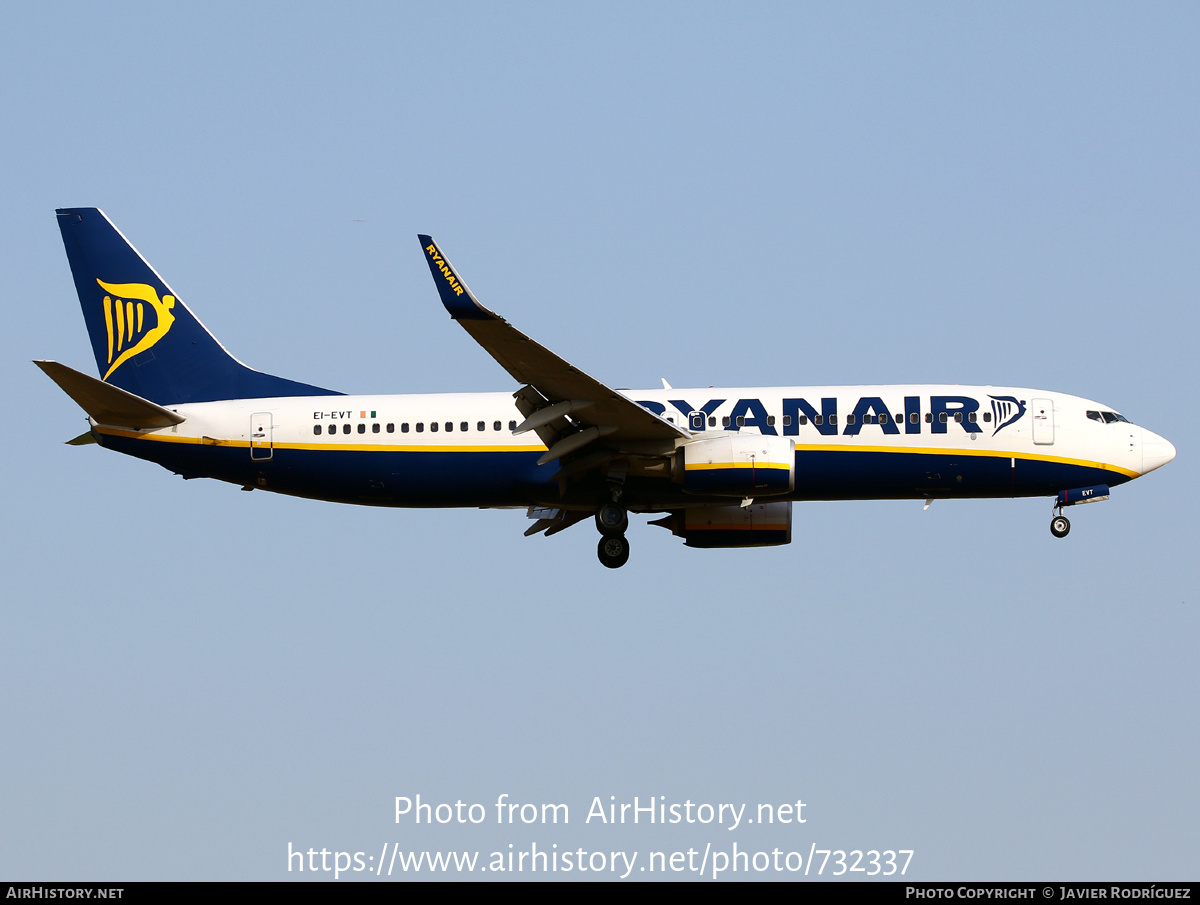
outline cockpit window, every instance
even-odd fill
[[[1099,411],[1094,411],[1090,410],[1086,412],[1086,414],[1088,419],[1103,423],[1104,421],[1103,417]]]
[[[1131,423],[1123,416],[1114,412],[1106,412],[1108,411],[1102,413],[1106,423],[1114,423],[1118,422]]]

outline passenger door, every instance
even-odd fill
[[[273,452],[272,434],[273,430],[273,421],[271,412],[261,412],[252,414],[250,446],[251,460],[268,460],[272,458]]]
[[[1031,400],[1033,419],[1033,443],[1037,445],[1052,445],[1054,441],[1054,412],[1052,399],[1036,398]]]

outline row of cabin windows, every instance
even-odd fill
[[[888,423],[892,416],[887,413],[875,415],[869,413],[863,416],[863,424]],[[1104,412],[1105,419],[1126,421],[1123,417],[1114,413]],[[824,415],[815,415],[812,419],[813,424],[820,426],[825,423]],[[340,426],[342,434],[351,434],[352,424],[344,423]],[[488,428],[485,421],[477,421],[476,432],[483,432]],[[459,422],[459,431],[464,432],[470,431],[470,422]],[[792,426],[792,415],[783,415],[783,427]],[[367,431],[366,422],[360,422],[357,426],[357,432],[364,435]],[[410,423],[404,422],[400,424],[400,433],[410,433]],[[338,426],[330,423],[325,430],[330,435],[338,432]],[[739,428],[745,426],[745,416],[737,416],[734,421]],[[978,412],[969,412],[966,419],[971,423],[976,423]],[[919,424],[919,414],[910,412],[909,423]],[[444,430],[449,433],[455,430],[454,422],[444,422]],[[856,424],[856,416],[852,413],[846,416],[846,425]],[[425,423],[415,422],[415,432],[420,433],[425,432]],[[372,422],[371,433],[381,433],[380,422]],[[965,419],[962,411],[953,413],[954,420],[960,423]],[[807,425],[810,419],[805,415],[798,415],[798,424]],[[439,422],[430,422],[429,427],[430,432],[439,432]],[[498,420],[492,423],[492,430],[502,431],[502,422]],[[731,424],[731,418],[725,415],[722,419],[722,426],[728,428]],[[938,419],[942,423],[948,423],[948,413],[941,412]],[[925,423],[933,423],[933,413],[926,412],[924,417]],[[716,427],[717,420],[715,416],[709,416],[708,427]],[[992,421],[992,412],[985,412],[982,419],[986,423]],[[386,433],[395,433],[395,423],[387,423]],[[313,425],[313,435],[321,435],[322,425]],[[1100,421],[1100,413],[1088,411],[1088,417]],[[831,414],[828,419],[831,425],[837,425],[837,414]],[[777,422],[774,415],[767,417],[767,424],[772,427]],[[508,422],[508,430],[515,430],[517,422],[513,420]],[[894,417],[896,422],[903,423],[904,417],[898,414]]]
[[[887,413],[882,413],[877,416],[869,413],[863,416],[863,424],[888,423],[893,418]],[[826,421],[824,415],[816,415],[811,419],[814,425],[823,425]],[[978,412],[971,412],[967,414],[966,420],[971,423],[976,423],[978,419]],[[856,415],[851,413],[846,416],[845,424],[850,425],[856,424]],[[962,411],[953,413],[953,420],[960,423],[965,419]],[[739,427],[745,426],[745,416],[737,416],[733,422]],[[805,415],[798,415],[798,424],[803,425],[809,424],[809,417]],[[791,415],[783,415],[783,426],[787,427],[793,424]],[[919,423],[919,413],[910,413],[909,422],[913,424]],[[938,419],[942,423],[947,423],[949,419],[947,412],[941,412]],[[730,417],[726,416],[722,418],[722,426],[728,428],[731,423]],[[926,423],[933,423],[933,413],[927,412],[924,417]],[[831,414],[828,420],[831,425],[837,425],[837,414]],[[983,422],[991,422],[992,414],[986,411],[983,415]],[[776,422],[775,416],[768,416],[767,421],[768,426],[774,426]],[[709,427],[716,427],[716,417],[709,417],[708,421]],[[898,423],[904,423],[904,416],[897,414],[894,420]]]
[[[352,425],[344,422],[341,426],[341,434],[352,434]],[[381,423],[372,421],[370,428],[371,432],[377,434],[381,432]],[[364,434],[368,431],[366,422],[358,422],[357,427],[357,433]],[[331,435],[338,433],[338,425],[328,424],[325,432]],[[475,428],[477,432],[484,432],[487,428],[487,422],[483,421],[478,421]],[[492,423],[492,431],[502,431],[504,422],[497,420]],[[458,428],[462,432],[470,431],[470,422],[461,421]],[[403,421],[400,425],[400,433],[410,433],[410,424]],[[425,422],[417,422],[414,429],[418,433],[423,433],[426,428]],[[438,432],[441,425],[437,422],[432,422],[428,425],[430,432]],[[454,422],[444,422],[444,430],[452,433],[455,429]],[[387,423],[384,429],[389,433],[394,433],[396,429],[395,423]],[[317,424],[313,426],[313,435],[319,435],[323,433],[321,425]],[[517,423],[514,419],[507,423],[510,431],[516,429]]]

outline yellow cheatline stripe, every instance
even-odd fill
[[[730,463],[690,463],[685,466],[685,470],[713,470],[736,469],[774,469],[789,470],[791,466],[787,463],[774,463],[764,462],[760,463],[742,462],[734,462]]]
[[[1140,473],[1112,464],[1095,461],[1017,451],[956,448],[868,446],[838,444],[834,445],[814,444],[797,444],[795,448],[799,451],[869,452],[884,453],[909,453],[925,455],[949,455],[1003,459],[1012,458],[1082,466],[1117,472],[1130,477],[1138,477]]]
[[[276,443],[273,448],[282,449],[315,450],[320,451],[332,449],[345,451],[455,452],[543,452],[548,448],[541,444],[513,446],[497,445],[465,445],[461,446],[447,445],[430,446],[418,445],[351,444],[297,443]]]
[[[956,448],[904,447],[796,444],[796,451],[870,452],[890,454],[907,453],[926,455],[954,455],[1002,459],[1009,458],[1073,465],[1115,472],[1131,478],[1139,477],[1140,473],[1112,464],[1095,461],[1008,450],[977,450]],[[303,443],[276,443],[273,448],[283,449],[355,451],[424,452],[541,452],[547,450],[543,444],[515,446],[489,445],[446,446]],[[104,426],[98,426],[99,433],[160,442],[237,447],[249,447],[249,441],[240,440],[208,439],[159,433],[143,433]],[[687,465],[687,470],[700,469],[751,468],[750,463],[708,464]],[[759,463],[756,468],[787,469],[788,465],[780,463]]]

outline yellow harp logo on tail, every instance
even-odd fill
[[[110,284],[97,279],[97,283],[109,294],[103,298],[104,316],[107,333],[107,359],[109,366],[102,379],[106,380],[125,361],[151,348],[169,331],[175,319],[170,309],[174,307],[175,298],[167,294],[160,300],[156,290],[151,285],[135,283]],[[145,310],[147,306],[151,309],[153,324],[148,323]]]

